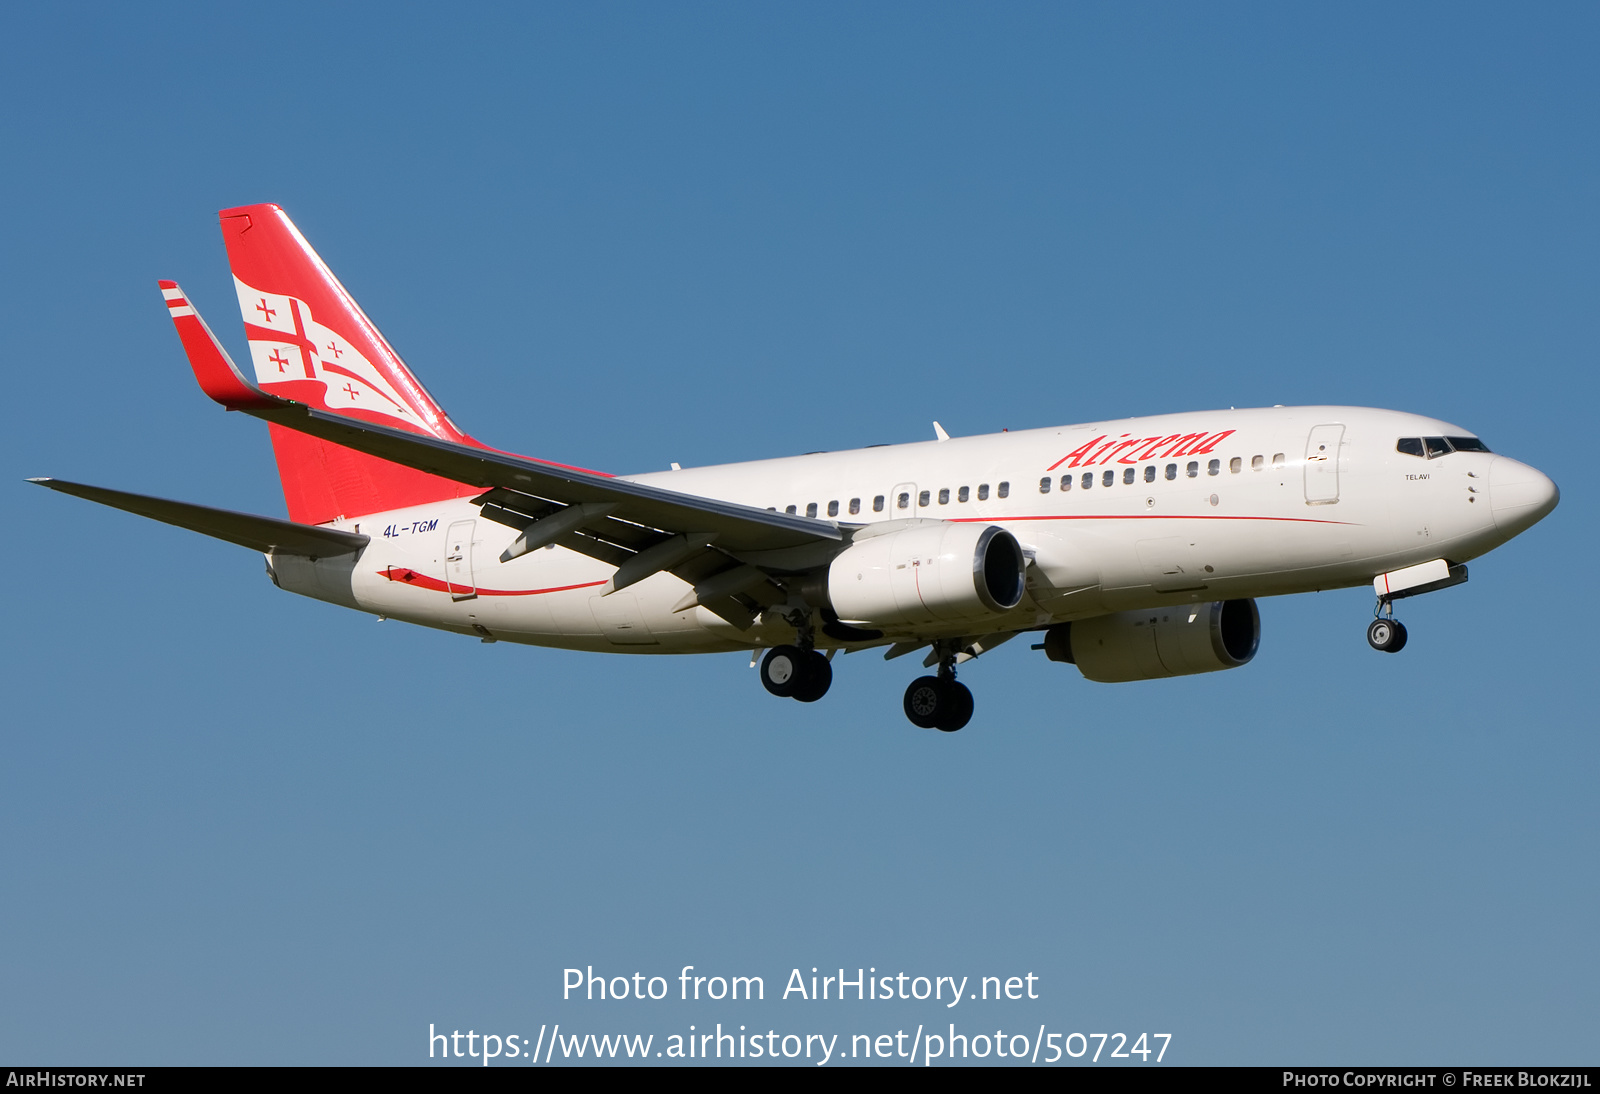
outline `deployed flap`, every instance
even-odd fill
[[[264,553],[283,553],[318,558],[354,553],[367,545],[371,538],[365,535],[152,497],[49,478],[36,478],[28,480],[51,489],[243,546]]]

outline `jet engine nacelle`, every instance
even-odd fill
[[[857,532],[851,545],[833,560],[827,572],[827,595],[835,613],[845,622],[873,627],[964,620],[977,620],[1010,611],[1020,603],[1024,592],[1027,559],[1013,534],[995,525],[919,520],[874,526]]]
[[[1259,614],[1253,599],[1238,599],[1187,606],[1124,612],[1053,626],[1046,632],[1045,651],[1051,660],[1075,663],[1086,678],[1101,682],[1122,682],[1200,673],[1237,667],[1249,662],[1257,651],[1260,635]]]

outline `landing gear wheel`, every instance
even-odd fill
[[[1372,648],[1381,652],[1396,653],[1403,649],[1407,640],[1407,631],[1403,624],[1396,620],[1385,618],[1377,618],[1367,628],[1367,639]]]
[[[803,678],[808,652],[795,646],[783,645],[771,649],[762,661],[761,678],[763,686],[772,694],[779,697],[793,697]]]
[[[804,659],[799,677],[793,683],[792,697],[801,702],[807,703],[814,702],[823,697],[830,688],[832,677],[831,665],[826,656],[814,650],[804,652]]]
[[[802,702],[813,702],[823,697],[830,688],[832,677],[831,666],[824,655],[814,650],[807,650],[791,645],[777,646],[768,652],[761,665],[762,683],[769,693],[781,697],[794,698]]]
[[[931,729],[935,727],[935,721],[944,701],[944,683],[938,677],[926,676],[914,680],[906,690],[903,703],[905,714],[912,723],[920,728]]]
[[[907,688],[903,704],[906,715],[913,724],[921,728],[953,732],[963,728],[970,720],[974,707],[972,695],[966,687],[953,680],[930,676],[915,679]]]
[[[944,732],[955,732],[966,726],[972,717],[974,710],[974,700],[969,688],[951,679],[945,685],[950,698],[949,709],[934,727]]]

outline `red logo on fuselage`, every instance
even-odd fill
[[[1217,433],[1204,432],[1133,438],[1128,433],[1110,440],[1105,434],[1097,437],[1069,453],[1046,469],[1052,471],[1064,465],[1073,468],[1113,463],[1136,464],[1147,460],[1205,454],[1209,453],[1222,441],[1237,431],[1228,430]]]

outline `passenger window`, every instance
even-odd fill
[[[1165,469],[1165,478],[1170,481],[1177,477],[1177,464],[1173,463],[1169,463]]]
[[[1198,461],[1190,461],[1186,467],[1186,473],[1187,477],[1193,478],[1198,476],[1199,466]]]
[[[1107,469],[1103,474],[1102,479],[1102,486],[1109,486],[1113,484],[1115,479],[1115,471]]]
[[[1081,488],[1087,490],[1093,486],[1094,476],[1092,472],[1082,474]]]
[[[1272,466],[1275,468],[1283,468],[1285,461],[1285,454],[1280,452],[1273,455],[1272,460]]]
[[[1144,482],[1155,482],[1157,469],[1155,465],[1147,465],[1144,470]]]
[[[997,491],[997,497],[1003,499],[1008,497],[1010,486],[1009,482],[1002,481],[998,484]]]
[[[1251,465],[1252,471],[1259,471],[1263,469],[1265,461],[1263,455],[1256,455],[1252,457]]]
[[[950,496],[950,492],[948,488],[941,488],[938,494],[938,501],[940,505],[945,505],[949,504]]]
[[[1448,454],[1452,451],[1447,441],[1442,437],[1427,437],[1423,439],[1429,459]]]
[[[978,491],[978,500],[987,500],[989,493],[989,484],[980,484]]]
[[[969,487],[963,486],[958,489],[957,500],[961,503],[965,503],[969,501]]]
[[[1220,473],[1221,463],[1220,459],[1211,459],[1208,464],[1208,476],[1215,476]]]
[[[1070,474],[1064,474],[1060,480],[1059,488],[1062,492],[1071,491],[1074,477]]]
[[[1052,485],[1052,477],[1046,476],[1039,481],[1039,493],[1046,494],[1050,493]]]
[[[837,516],[839,512],[839,502],[836,500],[832,500],[828,503],[827,512],[828,516],[833,517]]]
[[[852,516],[860,513],[861,503],[861,499],[858,497],[850,499],[848,511]]]
[[[918,503],[920,507],[926,507],[930,505],[930,491],[926,490],[922,490],[919,495]]]
[[[1124,470],[1123,479],[1124,484],[1131,484],[1135,481],[1136,469],[1132,467],[1129,467]]]
[[[907,492],[898,494],[897,503],[898,508],[905,509],[909,507],[911,495]]]
[[[1241,472],[1242,468],[1242,457],[1235,457],[1230,460],[1229,467],[1230,473],[1237,474]]]
[[[873,506],[873,512],[881,512],[884,510],[885,500],[885,496],[879,495],[874,497]]]
[[[796,515],[797,511],[796,506],[791,504],[785,507],[785,512],[790,515]]]
[[[817,503],[808,503],[806,510],[806,516],[813,518],[817,517],[818,508]]]
[[[1480,452],[1487,453],[1491,451],[1481,439],[1474,437],[1447,437],[1446,439],[1454,450],[1460,452]]]

